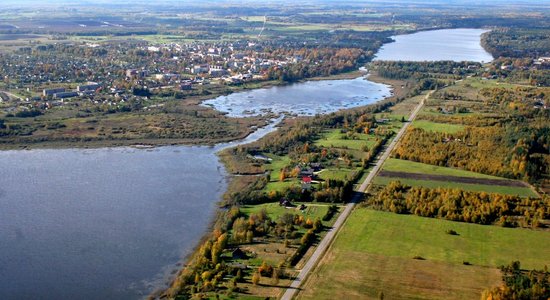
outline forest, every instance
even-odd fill
[[[521,269],[521,265],[519,261],[515,261],[510,264],[505,266],[501,266],[502,277],[504,284],[502,287],[497,287],[490,289],[484,291],[481,298],[483,300],[498,300],[515,299],[519,300],[528,299],[550,299],[550,273],[545,265],[544,270],[533,270],[527,271]]]
[[[444,61],[422,62],[392,61],[377,61],[372,64],[376,69],[379,75],[385,78],[392,79],[405,79],[412,78],[416,79],[433,78],[445,78],[458,79],[470,74],[475,74],[480,67],[481,69],[481,64],[474,62],[462,62]]]
[[[548,137],[548,127],[530,129],[509,125],[504,128],[500,126],[476,127],[466,127],[463,131],[452,134],[448,133],[428,131],[420,128],[411,128],[393,153],[398,158],[440,166],[453,167],[486,174],[510,178],[524,179],[533,182],[544,177],[549,172]]]
[[[492,224],[508,227],[528,227],[532,228],[545,227],[544,223],[550,216],[550,198],[546,196],[540,199],[533,199],[507,195],[464,191],[459,189],[412,187],[402,184],[398,181],[392,181],[379,191],[377,195],[369,198],[367,204],[373,208],[401,214],[413,214],[418,216],[443,219],[454,221],[487,225]]]
[[[536,58],[546,56],[550,56],[550,30],[547,28],[520,28],[508,27],[493,30],[484,34],[482,37],[482,46],[486,49],[496,58],[502,57],[519,58]]]

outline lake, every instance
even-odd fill
[[[412,61],[438,61],[443,60],[462,61],[489,62],[494,59],[480,44],[481,35],[490,30],[480,29],[446,29],[442,30],[424,31],[411,34],[392,36],[395,42],[384,45],[376,55],[375,60]]]
[[[213,107],[217,110],[224,112],[233,117],[240,117],[270,113],[290,113],[298,115],[306,115],[325,114],[347,108],[362,106],[373,103],[391,95],[391,87],[367,80],[363,76],[355,79],[337,80],[311,81],[248,91],[231,94],[204,101],[202,105]]]
[[[0,299],[139,299],[167,283],[171,274],[181,268],[178,264],[193,248],[206,231],[219,200],[227,185],[227,175],[215,153],[223,148],[258,139],[274,129],[276,122],[259,130],[242,141],[208,147],[174,146],[149,149],[121,148],[0,151]],[[237,117],[258,114],[287,112],[299,115],[311,115],[374,103],[391,94],[390,87],[358,78],[349,80],[315,81],[243,92],[208,100],[203,103]],[[441,47],[460,43],[456,40],[452,43],[442,42],[451,35],[439,32],[423,32],[408,36],[420,36],[420,41],[427,42],[425,35],[436,37]],[[467,34],[457,34],[465,31],[454,31],[452,36],[465,38],[463,45],[479,44],[480,29],[476,34],[469,30]],[[430,57],[438,57],[443,49],[433,47]],[[447,52],[446,60],[459,54],[459,49]],[[386,46],[401,44],[401,37],[396,37],[397,42]],[[383,58],[385,50],[378,54]]]
[[[167,283],[171,274],[182,268],[178,264],[193,248],[204,234],[227,185],[227,175],[215,153],[223,148],[256,140],[273,130],[280,118],[272,124],[255,132],[244,140],[210,147],[174,146],[148,149],[124,148],[0,151],[0,274],[0,299],[140,299]],[[359,78],[350,80],[319,81],[234,94],[230,96],[241,108],[234,110],[233,114],[243,108],[259,110],[267,105],[268,101],[280,101],[276,111],[291,111],[299,109],[296,113],[321,113],[374,102],[390,94],[389,87]],[[248,102],[251,95],[257,99],[263,94],[265,101]]]
[[[147,149],[125,148],[0,151],[0,290],[0,299],[139,299],[167,283],[171,273],[180,269],[179,263],[192,249],[205,232],[215,210],[215,203],[220,200],[226,186],[226,174],[215,153],[224,148],[254,141],[274,130],[279,118],[268,126],[258,130],[242,141],[220,144],[213,147],[175,146]]]

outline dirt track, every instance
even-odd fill
[[[498,179],[474,178],[469,177],[465,177],[442,175],[423,174],[417,173],[398,172],[390,171],[386,171],[384,170],[379,173],[380,176],[387,177],[392,177],[409,179],[424,180],[442,181],[472,184],[495,185],[499,186],[522,187],[530,187],[526,183],[519,181],[514,180]]]

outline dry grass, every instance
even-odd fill
[[[386,299],[477,299],[484,288],[498,285],[500,281],[500,273],[498,269],[478,266],[466,266],[434,261],[391,257],[380,255],[357,252],[342,251],[335,249],[323,259],[318,270],[309,279],[297,299],[378,299],[380,291],[384,294]]]

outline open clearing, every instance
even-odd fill
[[[450,133],[450,134],[458,132],[459,132],[465,129],[463,125],[456,124],[442,123],[438,123],[425,120],[415,120],[412,125],[413,128],[418,128],[423,129],[427,131],[439,132]]]
[[[445,181],[420,180],[395,177],[387,177],[377,176],[374,180],[374,184],[381,185],[386,185],[392,181],[399,181],[403,184],[411,186],[419,186],[429,188],[458,188],[467,191],[495,193],[510,195],[517,195],[523,197],[539,197],[531,188],[523,187],[516,187],[500,186],[476,184],[469,184]]]
[[[383,171],[374,180],[374,184],[381,185],[386,185],[392,181],[399,181],[404,184],[412,186],[420,186],[428,188],[458,188],[469,191],[506,194],[511,195],[518,195],[522,197],[540,197],[527,184],[521,181],[514,180],[458,169],[438,166],[392,158],[387,160],[383,167]]]
[[[346,138],[346,133],[341,133],[341,129],[334,129],[328,131],[324,133],[320,139],[315,142],[315,145],[322,147],[331,147],[349,149],[357,150],[361,150],[364,145],[368,146],[369,148],[373,146],[375,142],[375,137],[360,133],[355,133],[352,138]]]
[[[504,178],[468,171],[459,169],[444,167],[437,166],[416,162],[406,160],[391,158],[384,163],[383,170],[387,171],[400,172],[419,173],[436,175],[449,176],[465,177],[476,178],[499,179],[503,179]]]
[[[478,299],[482,290],[500,283],[500,273],[496,267],[519,259],[525,269],[541,268],[550,263],[550,235],[545,231],[487,226],[389,213],[360,208],[354,211],[337,237],[332,247],[303,287],[303,291],[299,295],[298,299],[373,298],[377,299],[380,291],[388,299]],[[456,237],[445,232],[451,228],[460,234]],[[426,260],[415,260],[414,256],[420,256]],[[462,265],[464,261],[471,262],[471,266]]]
[[[423,180],[442,181],[446,181],[458,183],[474,184],[489,185],[501,186],[520,187],[528,187],[528,184],[524,182],[512,180],[498,179],[472,178],[468,177],[451,176],[445,175],[436,175],[416,173],[400,172],[387,171],[383,171],[378,175],[385,177],[394,177],[410,179]]]

